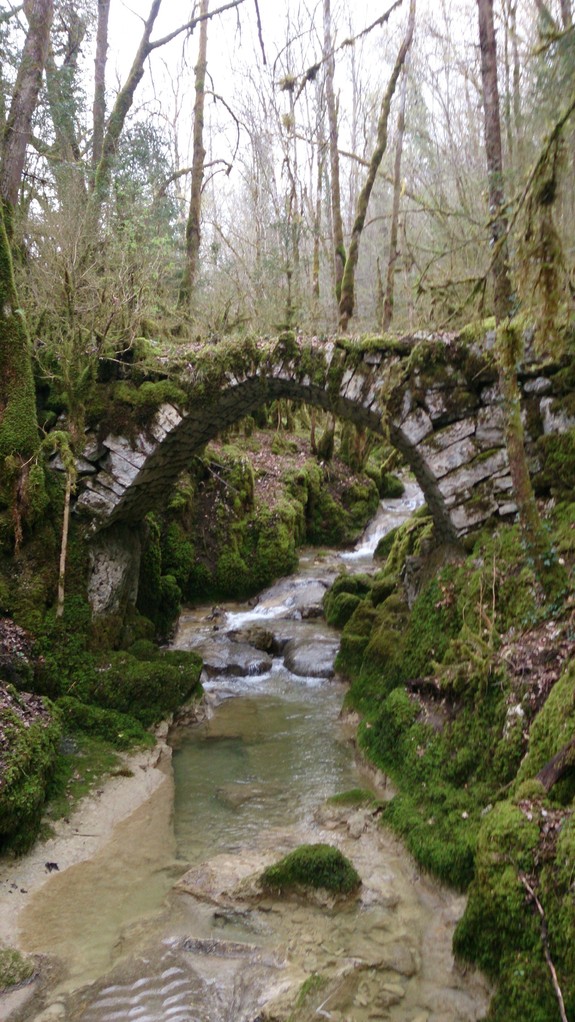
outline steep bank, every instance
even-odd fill
[[[423,867],[469,894],[467,909],[454,935],[457,957],[478,964],[498,985],[488,1016],[489,1022],[552,1022],[558,1018],[560,990],[568,1018],[575,1012],[575,905],[572,882],[575,865],[575,778],[573,744],[575,682],[572,586],[552,608],[544,604],[515,527],[479,534],[466,553],[434,548],[432,529],[426,517],[418,517],[384,541],[380,549],[382,569],[372,577],[340,576],[324,600],[327,619],[343,628],[337,667],[352,680],[347,705],[360,713],[359,745],[372,762],[391,776],[398,792],[384,811],[384,820],[398,831]],[[547,509],[555,550],[572,578],[575,555],[575,505],[564,500]]]

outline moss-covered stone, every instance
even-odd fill
[[[567,664],[560,678],[553,687],[544,705],[534,720],[530,730],[527,751],[517,774],[517,784],[521,783],[535,777],[560,749],[570,741],[575,732],[575,660]],[[573,797],[575,793],[575,777],[567,779],[567,786],[562,793],[564,798]]]
[[[43,804],[58,755],[58,745],[61,734],[61,724],[59,715],[49,702],[39,697],[26,696],[2,685],[0,716],[0,728],[2,735],[2,747],[3,769],[0,779],[0,851],[9,847],[19,852],[24,851],[33,843],[39,829]]]
[[[335,847],[325,844],[313,844],[300,846],[273,865],[264,870],[260,878],[263,889],[278,894],[282,894],[299,889],[312,888],[321,888],[335,894],[350,894],[357,890],[361,883],[358,873],[346,857]]]
[[[573,481],[575,477],[575,428],[563,434],[550,434],[541,437],[536,445],[542,468],[534,475],[534,488],[538,494],[550,494],[560,499],[572,498],[573,491]]]
[[[101,707],[129,715],[147,726],[156,722],[173,712],[197,690],[201,668],[201,659],[194,653],[178,653],[176,660],[162,653],[150,661],[142,661],[124,652],[115,652],[99,663],[93,682],[87,694],[86,700]]]

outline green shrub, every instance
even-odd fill
[[[300,886],[325,889],[335,893],[350,894],[360,886],[361,880],[354,867],[338,849],[326,844],[307,844],[299,847],[263,872],[261,878],[263,889],[282,894]]]

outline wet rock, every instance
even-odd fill
[[[229,639],[235,642],[247,644],[260,651],[272,654],[277,652],[272,631],[257,624],[254,624],[241,629],[227,633]]]
[[[315,637],[307,639],[290,639],[284,649],[284,659],[285,665],[292,673],[302,677],[329,678],[334,676],[334,663],[339,645],[339,638],[330,638]]]
[[[390,970],[408,978],[412,977],[417,973],[419,968],[413,953],[405,944],[397,943],[385,951],[381,964],[382,968]]]
[[[218,800],[231,808],[236,809],[247,802],[264,798],[273,794],[278,791],[271,786],[259,784],[249,784],[239,782],[235,783],[231,783],[217,789],[216,794]]]
[[[277,609],[279,617],[298,620],[319,617],[323,615],[323,598],[327,589],[327,585],[325,581],[317,579],[288,578],[281,581],[263,593],[257,603],[258,609],[273,611]]]
[[[233,641],[222,636],[215,639],[208,639],[204,641],[196,648],[204,660],[204,669],[208,677],[219,676],[243,676],[266,674],[272,668],[272,658],[265,653],[246,643]]]

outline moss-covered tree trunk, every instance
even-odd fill
[[[492,254],[491,270],[494,290],[494,308],[498,331],[499,384],[504,406],[506,441],[511,478],[521,526],[528,554],[533,560],[537,576],[548,593],[552,593],[561,583],[562,574],[554,562],[550,545],[541,523],[531,483],[525,447],[517,369],[522,353],[521,333],[509,323],[514,309],[507,240],[508,225],[505,213],[505,203],[499,98],[497,76],[497,55],[493,13],[493,0],[477,0],[478,8],[482,84],[484,108],[484,132],[487,164]]]
[[[359,254],[359,246],[365,223],[369,202],[377,174],[387,146],[388,124],[391,104],[398,80],[412,42],[415,20],[416,4],[415,0],[411,0],[406,36],[402,43],[386,90],[382,99],[378,123],[376,146],[371,157],[366,180],[358,198],[351,238],[343,273],[339,303],[339,326],[342,331],[346,330],[355,308],[355,275]]]
[[[29,340],[23,313],[19,306],[14,277],[11,248],[5,224],[4,211],[0,203],[0,501],[12,510],[16,543],[21,540],[21,525],[26,506],[26,467],[39,445],[34,384]]]
[[[53,13],[53,0],[24,0],[24,10],[29,25],[13,91],[10,109],[2,140],[0,167],[0,194],[3,201],[12,207],[16,207],[25,159],[26,149],[30,136],[32,118],[36,107],[48,50]],[[5,224],[9,231],[11,224]]]

